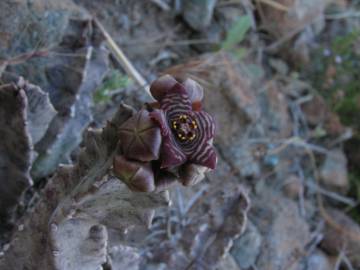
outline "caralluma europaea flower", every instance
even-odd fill
[[[201,110],[201,101],[203,97],[203,89],[195,81],[188,79],[182,84],[169,75],[165,75],[153,83],[150,90],[155,99],[159,102],[159,109],[155,109],[149,114],[160,126],[162,137],[161,156],[161,168],[167,168],[181,165],[187,162],[192,163],[214,169],[216,164],[217,158],[212,143],[215,131],[215,125],[212,116]]]
[[[114,159],[114,173],[133,190],[149,192],[155,190],[161,190],[167,188],[178,179],[183,185],[193,185],[204,179],[204,173],[210,169],[214,169],[217,161],[216,153],[212,144],[215,131],[215,125],[212,116],[202,110],[201,102],[203,98],[203,88],[193,80],[189,79],[181,82],[169,75],[165,75],[153,82],[150,89],[151,93],[157,102],[150,104],[125,122],[119,129],[118,153]]]

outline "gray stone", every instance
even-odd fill
[[[323,241],[321,242],[321,246],[328,254],[332,255],[336,255],[340,252],[344,252],[348,258],[352,263],[355,269],[360,269],[360,226],[356,222],[346,215],[340,211],[333,209],[327,209],[327,213],[330,219],[331,219],[331,223],[327,223],[325,228]]]
[[[227,254],[217,265],[215,269],[216,270],[222,270],[226,269],[227,270],[240,270],[240,269],[233,257],[231,255]]]
[[[188,1],[183,1],[183,16],[185,20],[194,30],[198,30],[199,31],[203,30],[208,26],[209,26],[213,15],[213,11],[216,4],[217,0],[186,0]]]
[[[317,251],[309,256],[307,260],[306,270],[325,270],[334,269],[333,265],[332,264],[327,255],[325,255],[322,251],[318,250]]]
[[[296,175],[292,174],[293,175],[289,175],[284,184],[283,188],[284,194],[288,197],[292,199],[297,199],[300,193],[303,192],[304,188],[300,178]]]
[[[321,179],[324,185],[329,188],[333,189],[335,191],[345,193],[349,190],[349,184],[347,172],[347,160],[345,155],[342,150],[337,149],[331,151],[326,157],[325,161],[321,168],[320,173]]]
[[[264,185],[262,188],[259,187],[257,196],[253,197],[253,206],[250,212],[250,218],[260,231],[263,238],[263,243],[256,265],[259,269],[273,270],[278,269],[297,270],[302,268],[302,264],[300,260],[296,259],[296,255],[300,250],[304,250],[311,240],[309,226],[304,218],[301,217],[297,204],[291,200],[286,198],[279,192],[273,191]]]
[[[231,250],[231,254],[234,258],[240,267],[245,269],[250,267],[255,264],[258,255],[260,251],[262,241],[262,237],[255,225],[249,222],[244,234],[240,237],[234,241],[234,244]]]

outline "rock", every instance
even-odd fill
[[[78,9],[71,0],[57,1],[35,0],[29,2],[23,1],[4,0],[0,2],[0,28],[2,32],[0,34],[0,58],[7,59],[20,55],[19,54],[39,49],[39,45],[43,48],[48,48],[60,41],[62,33],[66,27],[68,18],[76,13]],[[37,72],[33,68],[32,73]],[[24,76],[28,79],[32,79],[28,76]],[[38,83],[33,80],[30,81]]]
[[[339,135],[343,133],[345,129],[342,125],[338,116],[330,110],[324,99],[320,96],[316,95],[309,101],[301,105],[301,108],[305,115],[308,123],[311,127],[322,126],[329,135],[335,136]]]
[[[264,24],[274,35],[278,37],[282,37],[302,27],[315,23],[315,18],[317,18],[317,23],[319,20],[324,21],[324,11],[326,6],[329,1],[327,0],[280,0],[275,2],[283,7],[287,8],[287,10],[283,10],[280,8],[276,8],[266,3],[261,3],[261,9],[262,11],[261,18]]]
[[[121,245],[117,245],[110,248],[109,249],[109,253],[111,260],[111,269],[118,270],[124,269],[131,270],[138,270],[141,268],[139,267],[140,261],[140,251],[136,248],[128,246]]]
[[[215,270],[225,270],[223,269],[230,270],[240,270],[240,269],[236,263],[236,262],[232,256],[228,254],[217,264]]]
[[[324,237],[321,246],[325,251],[331,255],[337,255],[340,251],[344,251],[346,255],[352,263],[356,269],[360,268],[360,226],[354,221],[349,217],[342,212],[334,209],[327,209],[327,213],[331,219],[331,223],[327,222],[324,232]]]
[[[259,254],[262,242],[262,237],[257,228],[253,223],[249,222],[247,227],[243,235],[239,238],[234,241],[234,244],[231,250],[231,254],[241,269],[246,269],[254,265]],[[226,269],[228,268],[223,268]]]
[[[346,155],[348,158],[349,164],[349,168],[352,169],[356,170],[356,168],[360,168],[360,150],[359,152],[360,146],[360,137],[355,137],[355,136],[349,140],[345,142],[345,147],[344,145]]]
[[[285,195],[290,198],[292,199],[296,199],[303,190],[304,188],[300,178],[297,176],[293,174],[286,179],[283,189]]]
[[[305,114],[308,124],[312,126],[316,126],[324,122],[327,114],[328,109],[325,102],[323,98],[317,95],[316,95],[309,101],[302,104],[301,108]]]
[[[306,265],[306,270],[324,270],[335,269],[334,266],[328,256],[323,252],[319,250],[316,250],[315,252],[308,257]]]
[[[284,94],[279,90],[278,86],[273,84],[269,84],[269,86],[259,97],[260,106],[262,109],[262,115],[261,119],[264,129],[268,130],[268,136],[279,138],[288,138],[292,133],[292,123],[289,112],[288,103]]]
[[[210,25],[213,14],[213,11],[216,4],[217,0],[185,0],[187,1],[183,1],[183,16],[185,21],[195,30],[199,31],[203,30],[208,26]]]
[[[192,35],[191,36],[192,39],[207,40],[207,43],[193,44],[191,47],[201,53],[210,52],[212,52],[218,50],[219,45],[223,40],[223,36],[224,32],[222,28],[217,24],[211,24],[207,29],[207,31],[197,32]]]
[[[107,258],[107,249],[108,235],[105,226],[94,223],[85,219],[76,218],[74,219],[69,219],[58,226],[55,231],[53,237],[56,243],[56,251],[59,255],[54,257],[55,269],[80,270],[96,270],[100,269],[101,265],[105,263]]]
[[[342,150],[337,149],[331,151],[326,157],[325,161],[320,170],[320,174],[321,180],[325,186],[335,191],[343,193],[347,192],[349,188],[349,183],[347,171],[347,160],[345,155]]]
[[[256,265],[258,269],[264,269],[269,270],[282,269],[293,270],[301,269],[300,252],[305,249],[307,245],[311,240],[309,226],[305,220],[300,215],[298,207],[296,203],[282,196],[280,193],[273,191],[266,186],[258,186],[258,195],[253,197],[253,206],[250,212],[250,218],[259,230],[263,237],[262,246]]]
[[[260,165],[257,159],[254,157],[251,145],[244,144],[238,143],[234,143],[227,151],[227,152],[223,154],[227,157],[227,161],[231,161],[232,166],[238,170],[240,175],[245,178],[255,178],[259,176],[261,172]]]
[[[216,185],[211,193],[202,193],[200,201],[192,207],[186,214],[188,219],[194,221],[183,226],[183,228],[174,228],[175,238],[170,239],[165,236],[160,236],[149,242],[148,257],[144,263],[166,263],[168,269],[200,269],[217,269],[221,264],[226,262],[221,262],[229,253],[234,241],[244,232],[247,222],[247,213],[249,209],[250,202],[243,187],[227,180],[223,185]],[[167,227],[167,222],[161,222],[153,229],[153,233]],[[199,215],[205,208],[207,213]],[[222,181],[222,178],[214,181]]]

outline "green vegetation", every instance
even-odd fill
[[[346,142],[346,149],[356,149],[360,143],[360,72],[360,31],[356,30],[335,39],[328,50],[323,48],[315,53],[311,67],[307,75],[312,81],[316,87],[323,96],[330,106],[339,116],[343,124],[353,128],[354,133],[354,137],[350,140]],[[353,165],[349,169],[349,179],[351,187],[349,195],[360,201],[360,169]],[[350,211],[351,216],[360,223],[360,219],[359,208],[355,208]]]
[[[243,47],[239,47],[239,45],[244,39],[246,34],[249,30],[251,26],[251,19],[250,17],[246,15],[239,18],[232,26],[228,32],[224,41],[222,42],[221,47],[223,50],[228,51],[234,54],[238,59],[242,59],[247,53],[247,49]]]
[[[95,92],[93,97],[94,101],[96,104],[109,102],[108,101],[111,99],[112,93],[115,90],[125,88],[132,84],[132,82],[130,78],[126,75],[122,74],[119,70],[112,70],[109,75],[105,78],[103,82]]]
[[[360,121],[357,120],[360,118],[360,75],[359,71],[360,65],[360,52],[356,47],[360,41],[360,31],[353,31],[341,37],[337,37],[330,46],[329,51],[330,55],[324,56],[324,47],[314,55],[314,59],[313,66],[310,70],[309,76],[334,111],[338,113],[343,124],[350,126],[359,131],[360,129]]]

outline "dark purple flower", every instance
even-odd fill
[[[216,154],[212,144],[215,130],[215,126],[213,118],[207,113],[201,110],[201,100],[203,96],[203,90],[199,84],[189,78],[181,84],[169,75],[165,75],[154,82],[151,86],[150,90],[153,96],[159,103],[159,109],[155,109],[150,113],[150,117],[156,121],[160,127],[162,138],[162,143],[160,151],[161,168],[170,168],[182,165],[186,162],[196,164],[207,167],[211,169],[215,168],[217,160]]]

